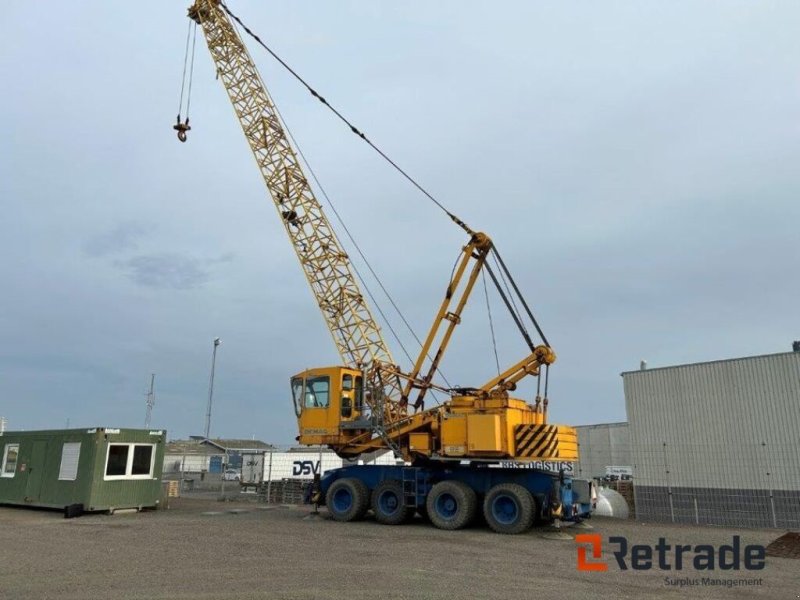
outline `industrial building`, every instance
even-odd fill
[[[580,478],[601,479],[608,476],[628,478],[632,473],[632,463],[630,451],[629,426],[627,422],[610,423],[580,426],[576,427],[578,437],[579,457],[574,474]]]
[[[622,373],[629,426],[630,450],[634,476],[637,519],[745,527],[799,528],[800,524],[800,351],[633,371]]]
[[[166,431],[129,429],[92,428],[80,429],[15,432],[3,432],[0,436],[0,504],[7,504],[62,509],[73,515],[85,511],[113,511],[119,509],[157,507],[161,496],[161,471]]]

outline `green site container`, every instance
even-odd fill
[[[92,428],[85,429],[9,432],[0,433],[0,504],[20,505],[64,509],[70,513],[150,508],[158,507],[161,496],[161,480],[166,431],[129,429]]]

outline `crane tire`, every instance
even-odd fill
[[[359,520],[363,518],[369,507],[369,490],[363,482],[354,478],[342,478],[332,483],[326,494],[326,506],[332,518],[337,521],[346,522]]]
[[[536,504],[532,495],[525,487],[514,483],[501,483],[492,487],[485,496],[483,504],[483,513],[487,523],[491,529],[498,533],[505,534],[517,534],[522,533],[530,528],[536,516]]]
[[[377,522],[388,525],[399,525],[410,520],[414,513],[414,508],[405,506],[404,504],[405,498],[403,486],[402,482],[398,480],[384,480],[372,491],[371,506]]]
[[[476,515],[478,503],[476,494],[473,489],[461,481],[453,480],[446,480],[435,484],[429,493],[426,502],[426,506],[428,517],[432,524],[438,528],[448,530],[460,529],[470,524]]]

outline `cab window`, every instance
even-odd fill
[[[357,411],[363,411],[363,384],[361,376],[356,376],[355,381],[355,391],[354,404]]]
[[[296,414],[299,417],[301,414],[303,406],[303,391],[304,387],[302,378],[293,378],[291,381],[292,392],[293,402]]]
[[[305,408],[324,408],[329,406],[329,391],[330,385],[328,376],[315,377],[307,378],[305,382]]]
[[[352,375],[348,374],[344,374],[342,378],[342,387],[343,391],[348,391],[352,390],[353,386],[353,379]]]
[[[351,392],[353,388],[353,376],[350,374],[343,374],[342,379],[341,417],[347,419],[352,418],[352,407],[353,405]]]

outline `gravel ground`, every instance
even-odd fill
[[[764,585],[731,589],[699,585],[681,588],[665,584],[665,576],[676,577],[676,571],[620,571],[609,552],[603,555],[610,561],[608,572],[577,572],[575,541],[547,539],[540,529],[521,536],[500,536],[481,526],[454,532],[440,531],[422,522],[396,527],[382,526],[370,520],[342,525],[324,517],[308,519],[309,507],[262,507],[253,503],[218,502],[199,498],[174,499],[169,510],[137,514],[91,515],[67,521],[57,512],[0,507],[0,598],[17,599],[157,599],[201,599],[300,598],[307,599],[446,598],[637,598],[795,598],[800,597],[800,561],[768,557],[765,570],[754,572],[714,571],[713,578],[761,577]],[[628,521],[593,519],[593,534],[626,536],[631,543],[655,544],[661,536],[680,544],[729,544],[733,535],[741,535],[743,544],[767,544],[783,532],[644,524]],[[701,577],[705,574],[683,570],[678,577]]]

